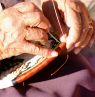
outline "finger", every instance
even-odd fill
[[[40,12],[31,12],[33,13],[29,12],[27,12],[23,14],[22,17],[24,22],[26,26],[35,27],[37,27],[43,29],[47,31],[49,31],[50,25],[49,21],[48,21],[44,15]]]
[[[79,40],[81,33],[82,25],[81,24],[81,20],[80,13],[79,13],[72,9],[68,6],[67,8],[66,6],[65,17],[66,23],[69,28],[70,28],[69,31],[67,39],[66,44],[67,49],[69,49],[73,47],[75,43]]]
[[[77,43],[76,42],[75,47],[78,47],[82,45],[86,38],[89,31],[88,32],[89,28],[89,24],[90,26],[92,22],[89,15],[88,11],[84,5],[82,4],[80,5],[82,12],[81,12],[82,26],[82,34],[79,39]],[[91,23],[90,24],[90,22],[91,22]]]
[[[15,8],[19,11],[25,15],[23,15],[24,19],[24,20],[27,26],[31,26],[35,27],[36,26],[43,29],[48,30],[49,30],[49,29],[51,26],[49,22],[39,9],[38,10],[37,5],[36,7],[33,3],[29,2],[21,2],[23,3],[19,3],[14,6],[14,8]]]
[[[58,56],[58,53],[56,51],[49,49],[36,45],[32,44],[33,43],[24,42],[23,43],[19,43],[19,45],[17,46],[13,46],[12,48],[12,45],[7,49],[3,51],[4,52],[0,54],[0,60],[14,56],[21,55],[19,54],[27,53],[36,55],[40,55],[44,57],[54,57]],[[18,48],[18,46],[19,46],[19,47]]]
[[[43,30],[38,28],[32,28],[28,27],[27,30],[25,38],[26,40],[30,41],[34,40],[32,41],[37,41],[44,45],[45,44],[48,42],[48,37],[47,33]]]
[[[22,49],[23,51],[23,47],[21,46],[23,46],[23,42],[17,41],[19,42],[16,42],[9,44],[7,48],[5,50],[4,49],[0,55],[0,59],[10,58],[8,57],[10,57],[19,55],[23,53]]]
[[[81,46],[82,47],[78,47],[77,50],[76,48],[74,52],[77,54],[84,48],[88,45],[89,45],[89,43],[93,34],[93,30],[89,29],[89,30],[88,34],[86,38]]]
[[[75,43],[74,47],[76,47],[76,48],[81,46],[83,44],[84,40],[86,40],[87,35],[88,33],[88,29],[83,29],[82,34],[79,39],[77,43]]]
[[[91,38],[91,40],[89,44],[90,48],[92,47],[95,42],[95,34],[94,32]]]
[[[81,12],[81,10],[80,6],[81,2],[78,0],[74,0],[70,1],[72,0],[67,0],[66,2],[68,6],[69,4],[70,8],[71,8],[75,11],[79,13]]]
[[[81,47],[84,48],[87,46],[91,39],[93,32],[93,30],[89,29],[89,32],[86,38],[86,39]]]
[[[91,38],[94,31],[93,28],[93,22],[92,21],[90,22],[89,20],[88,31],[83,33],[79,40],[80,41],[76,43],[75,46],[75,47],[79,47],[83,45],[84,45],[85,47],[86,43],[85,46],[84,44],[85,43],[90,41],[90,37]],[[84,48],[84,47],[83,46],[83,48]]]
[[[40,55],[44,57],[54,57],[58,56],[58,53],[56,51],[42,47],[38,45],[32,44],[34,43],[25,42],[22,49],[23,49],[23,53],[27,53],[36,55]]]

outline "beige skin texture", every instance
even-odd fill
[[[2,33],[0,37],[1,42],[0,45],[1,54],[1,59],[15,55],[18,55],[22,53],[39,54],[45,56],[49,56],[51,55],[56,56],[57,54],[58,53],[49,49],[43,48],[40,46],[33,44],[33,43],[31,44],[27,41],[34,40],[38,40],[43,44],[44,44],[48,41],[48,37],[46,33],[43,33],[49,31],[50,25],[51,22],[53,29],[54,27],[54,32],[61,33],[62,33],[54,21],[53,22],[49,14],[52,14],[51,10],[42,9],[44,10],[45,17],[42,13],[37,7],[35,9],[34,5],[35,6],[34,4],[31,5],[30,3],[21,3],[16,5],[1,12],[0,17],[0,28],[1,32],[0,33]],[[82,49],[90,45],[90,46],[94,43],[95,37],[95,30],[93,30],[95,26],[94,25],[91,21],[92,21],[87,9],[83,3],[78,0],[54,0],[57,4],[57,10],[59,14],[58,15],[59,19],[63,20],[61,21],[62,29],[65,28],[66,30],[65,36],[61,34],[59,37],[61,42],[66,42],[66,47],[68,52],[72,50],[74,50],[75,53],[79,53]],[[51,0],[41,0],[42,5],[48,1],[52,3]],[[15,4],[14,3],[19,1],[17,0],[14,1],[16,2],[12,2],[11,6]],[[5,2],[7,2],[12,1],[10,0],[1,0]],[[37,13],[34,16],[30,15],[30,13],[32,14]],[[31,28],[26,29],[28,25]],[[27,46],[30,49],[26,51]],[[5,6],[9,7],[8,2],[7,5]],[[31,7],[32,5],[32,10],[30,12]],[[39,19],[37,18],[33,18],[35,17],[39,17]],[[34,12],[34,9],[36,11],[38,12]],[[31,17],[31,20],[29,18],[27,17]],[[32,23],[30,22],[32,20],[33,21]],[[35,24],[34,21],[37,21]],[[39,12],[39,15],[36,15],[38,14]],[[8,24],[9,26],[9,27],[7,26]],[[65,22],[65,27],[64,25]],[[35,28],[36,25],[36,30]],[[47,16],[47,20],[46,18]],[[50,24],[49,22],[50,20]],[[31,35],[30,33],[31,31]]]
[[[0,12],[0,59],[8,58],[9,57],[18,55],[24,53],[34,54],[34,55],[38,54],[46,57],[47,56],[57,56],[57,52],[53,51],[53,50],[42,47],[31,42],[32,41],[38,41],[42,44],[44,44],[48,42],[48,37],[47,32],[48,32],[50,28],[50,24],[49,22],[39,9],[32,3],[26,2],[22,2],[24,3],[19,3],[12,7],[10,7]]]
[[[68,52],[72,50],[77,54],[78,53],[84,48],[88,46],[92,46],[95,41],[95,23],[90,16],[88,11],[85,5],[81,2],[79,1],[81,0],[41,0],[42,2],[42,6],[46,6],[47,5],[48,7],[48,1],[49,3],[53,1],[55,2],[55,3],[58,14],[59,20],[62,20],[60,21],[61,27],[63,30],[64,33],[64,22],[65,24],[65,29],[67,29],[67,32],[66,30],[65,35],[61,35],[60,40],[62,42],[66,42],[66,45]],[[50,12],[52,11],[50,8],[50,10],[46,7],[43,8],[44,12],[44,13],[50,21],[54,28],[55,30],[56,28],[55,32],[60,32],[60,28],[57,23],[57,26],[56,24],[50,16],[54,12]],[[47,12],[48,9],[48,14]],[[62,34],[62,31],[61,32]]]

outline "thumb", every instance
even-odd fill
[[[40,12],[27,12],[23,14],[22,17],[24,18],[22,18],[26,26],[35,27],[37,27],[45,30],[48,31],[51,26],[49,22],[45,16]]]
[[[54,57],[58,56],[58,53],[56,51],[46,48],[42,47],[38,45],[32,44],[34,43],[24,42],[20,42],[22,43],[18,43],[20,44],[15,47],[11,47],[3,51],[3,53],[0,52],[0,60],[13,56],[15,56],[25,53],[37,55],[40,55],[44,57]]]
[[[69,31],[68,36],[66,40],[66,45],[67,49],[69,49],[73,47],[75,43],[79,40],[81,33],[82,27],[82,23],[80,15],[80,13],[76,12],[76,11],[69,7],[66,8],[66,11],[65,15],[66,13],[65,18],[66,23],[69,28]],[[68,15],[68,16],[67,17],[67,15]]]
[[[40,55],[44,57],[54,57],[58,56],[58,53],[54,50],[53,50],[43,47],[40,46],[32,43],[26,42],[24,42],[23,49],[23,53],[27,53],[36,55]]]

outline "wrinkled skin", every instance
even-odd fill
[[[50,21],[54,28],[55,32],[61,32],[61,34],[60,38],[61,42],[66,42],[66,47],[68,51],[68,52],[72,50],[77,54],[78,53],[84,48],[88,46],[92,46],[95,40],[95,27],[93,23],[93,22],[91,23],[90,21],[93,21],[90,16],[87,9],[84,5],[83,3],[78,0],[53,0],[55,3],[56,8],[57,10],[57,14],[59,18],[61,26],[61,27],[65,33],[66,34],[62,34],[62,31],[60,31],[60,28],[57,22],[57,25],[56,22],[52,19],[51,18],[52,15],[51,14],[55,12],[51,10],[51,8],[50,9],[50,11],[48,8],[50,4],[51,3],[52,3],[52,0],[43,0],[42,1],[43,10],[45,15]],[[64,31],[64,28],[68,30]],[[88,26],[91,25],[92,25],[92,27]],[[52,4],[51,4],[50,8],[51,6],[52,8]],[[65,22],[65,27],[64,25]],[[46,6],[48,7],[45,7]]]
[[[67,29],[68,30],[65,32],[69,32],[64,34],[66,35],[61,35],[60,39],[63,43],[65,40],[67,49],[69,51],[71,51],[72,49],[76,52],[74,53],[79,53],[81,50],[89,45],[91,46],[94,42],[95,38],[95,31],[94,29],[94,32],[92,28],[89,28],[89,21],[90,17],[86,7],[82,3],[77,0],[54,0],[57,4],[57,9],[58,13],[61,13],[58,15],[60,19],[61,21],[62,19],[61,24],[63,29]],[[39,29],[38,28],[34,29],[33,26],[32,32],[30,28],[28,28],[28,34],[27,32],[28,37],[29,38],[25,37],[25,40],[38,40],[43,44],[45,44],[47,40],[47,38],[44,38],[48,36],[45,33],[45,37],[43,34],[40,35],[44,37],[43,39],[41,38],[39,38],[38,33],[34,34],[36,35],[32,34],[30,36],[29,32],[35,33],[35,31],[36,30],[37,30],[36,32],[42,32],[40,33],[46,32],[45,30],[41,30],[45,28]],[[27,51],[22,51],[22,48],[20,52],[20,53],[12,54],[10,54],[11,52],[9,54],[5,53],[4,55],[5,49],[7,48],[6,44],[8,43],[3,43],[3,40],[2,42],[4,35],[5,34],[3,34],[0,36],[1,38],[1,45],[0,43],[1,47],[0,46],[1,50],[1,59],[4,58],[9,57],[13,55],[17,55],[21,53],[23,52],[23,53]],[[57,25],[57,27],[55,22],[54,24],[53,18],[52,20],[50,16],[49,18],[49,13],[52,13],[51,10],[45,11],[45,9],[44,8],[44,13],[50,21],[52,25],[54,28],[55,32],[60,32],[59,28],[56,28],[60,26]],[[13,5],[19,1],[20,0],[15,0],[15,1],[8,4],[7,2],[6,7],[8,7],[12,5]],[[49,53],[45,48],[46,52],[45,54],[41,53],[43,52],[37,53],[42,55],[45,56],[47,55],[50,54],[50,51]],[[52,1],[50,0],[41,0],[42,2],[42,6],[43,4],[43,2],[51,1],[50,2]],[[43,50],[38,48],[42,48],[38,46],[37,51],[38,52]],[[6,4],[6,1],[12,1],[10,0],[1,0],[4,1]],[[31,8],[28,6],[27,8],[25,7],[27,9],[28,8]],[[66,26],[64,26],[64,24],[65,22]],[[34,45],[33,49],[36,47]],[[0,31],[2,32],[2,33],[6,33],[4,32]],[[33,50],[32,51],[31,53],[33,53]],[[22,8],[21,9],[25,8],[24,7]],[[10,7],[8,10],[10,9],[11,11]],[[27,25],[30,26],[30,25],[31,24]],[[19,45],[23,46],[20,44],[19,44]],[[8,52],[8,50],[5,51]],[[16,23],[18,20],[17,18],[17,20]],[[22,5],[24,6],[26,5]],[[16,9],[18,9],[17,7]],[[64,23],[62,22],[64,21]],[[94,28],[95,29],[95,25]],[[3,29],[5,29],[4,27]],[[66,28],[70,28],[68,29]],[[37,37],[38,35],[38,39]],[[31,44],[33,45],[35,44]],[[65,1],[67,2],[64,2]],[[7,14],[6,15],[7,17]],[[52,14],[51,15],[52,17]],[[4,44],[6,45],[3,45]],[[15,50],[14,51],[15,53]]]
[[[50,49],[44,48],[38,45],[32,43],[29,41],[38,41],[42,44],[44,44],[48,42],[48,36],[46,32],[48,32],[50,27],[50,23],[48,21],[42,13],[34,4],[26,2],[27,3],[19,3],[16,5],[5,10],[0,12],[0,59],[8,58],[9,57],[18,55],[24,53],[34,54],[38,54],[44,56],[54,56],[58,53]]]

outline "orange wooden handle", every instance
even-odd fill
[[[25,72],[16,78],[15,81],[16,83],[20,83],[26,80],[31,77],[37,73],[45,67],[57,57],[50,57],[52,58],[47,58],[43,61],[33,68],[32,68],[29,70]],[[61,43],[57,49],[56,50],[59,54],[59,55],[63,52],[66,47],[65,48],[65,43]]]

